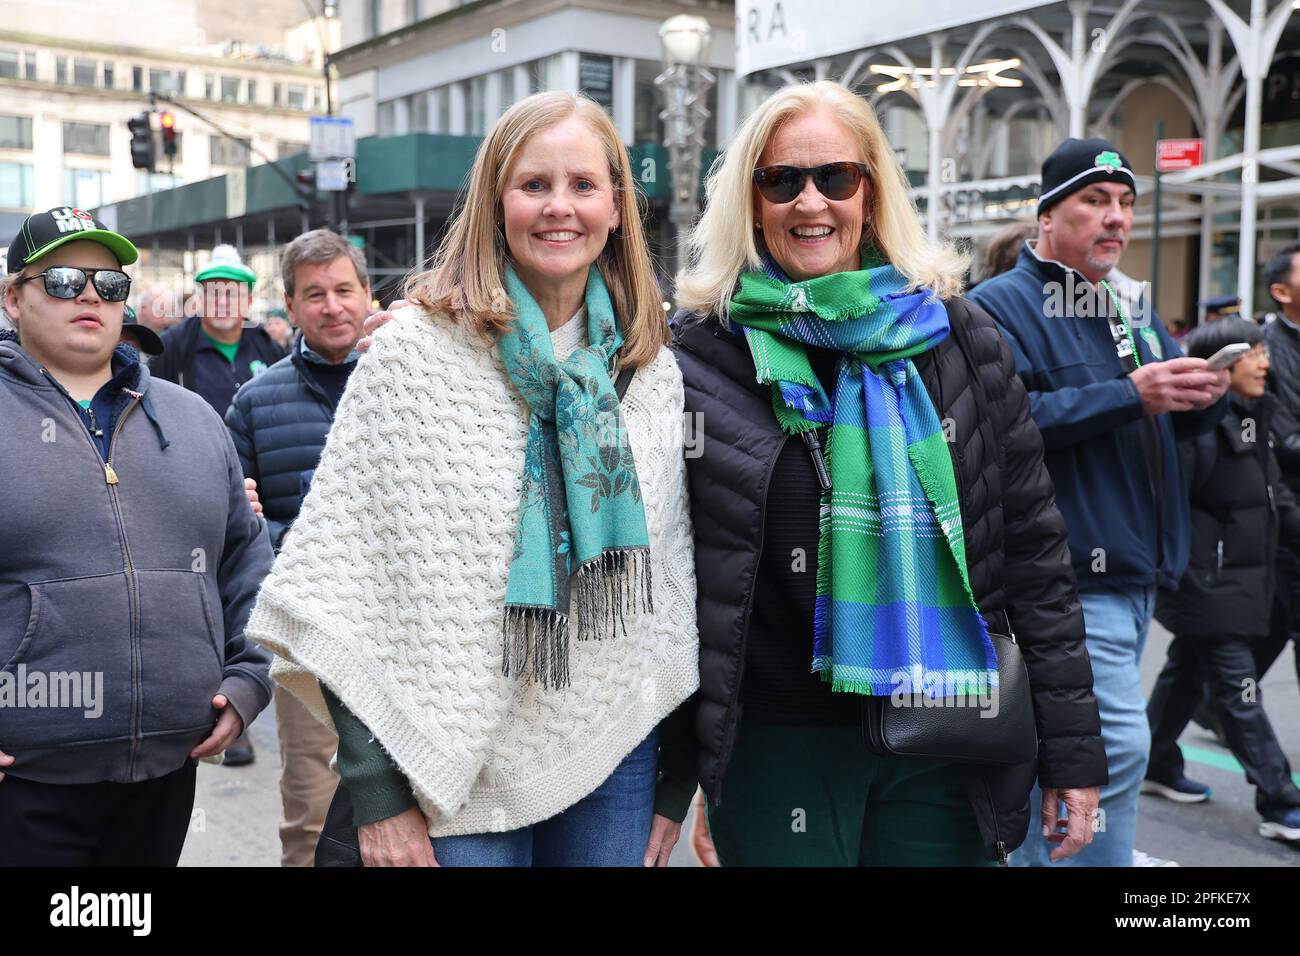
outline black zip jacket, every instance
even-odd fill
[[[1267,393],[1251,404],[1230,392],[1230,410],[1213,432],[1180,442],[1190,502],[1192,531],[1190,561],[1176,592],[1162,590],[1157,599],[1156,618],[1172,633],[1210,639],[1226,637],[1253,638],[1268,635],[1275,587],[1275,559],[1278,542],[1300,554],[1300,508],[1284,481],[1269,438],[1276,396]]]
[[[990,858],[1002,858],[1022,843],[1029,823],[1028,797],[1036,775],[1043,787],[1078,788],[1104,785],[1107,771],[1081,609],[1069,555],[1066,530],[1043,459],[1043,446],[1010,350],[988,315],[964,298],[946,302],[954,334],[914,361],[941,419],[952,419],[952,453],[961,501],[970,582],[982,613],[1006,611],[1029,670],[1040,740],[1038,762],[1007,768],[968,768],[963,774]],[[723,783],[742,711],[740,696],[756,575],[764,537],[764,516],[773,468],[787,440],[772,414],[770,388],[756,383],[753,360],[743,338],[725,330],[716,318],[694,320],[678,314],[674,350],[685,381],[685,402],[699,454],[687,460],[695,532],[701,679],[696,705],[697,768],[702,787],[715,804],[725,798]]]

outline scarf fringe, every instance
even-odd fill
[[[552,609],[520,606],[507,606],[503,625],[503,674],[508,677],[513,673],[526,674],[530,656],[533,663],[532,679],[541,681],[545,689],[565,687],[570,683],[568,627],[568,616]]]
[[[626,613],[632,612],[653,613],[653,605],[649,549],[644,548],[607,550],[578,569],[576,580],[578,612],[578,640],[599,639],[609,635],[617,637],[620,629],[627,635]]]
[[[609,549],[585,564],[577,571],[578,640],[587,640],[627,634],[626,615],[630,613],[654,613],[649,549]],[[533,664],[532,679],[540,681],[546,689],[567,687],[571,681],[569,645],[569,616],[553,609],[528,606],[507,606],[503,623],[503,675],[526,674],[530,657]]]

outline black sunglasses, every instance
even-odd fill
[[[22,278],[20,283],[43,277],[45,292],[52,297],[67,300],[74,299],[84,291],[88,281],[92,282],[96,291],[105,301],[116,302],[125,301],[129,295],[132,280],[124,271],[108,269],[86,270],[75,267],[50,267],[44,272]]]
[[[855,195],[867,171],[866,164],[857,162],[833,162],[815,167],[801,167],[782,165],[770,165],[754,170],[753,180],[761,195],[773,204],[784,204],[792,202],[802,193],[806,179],[811,176],[815,187],[826,199],[838,201],[848,199]]]

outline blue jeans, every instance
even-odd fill
[[[621,761],[609,778],[587,796],[559,814],[536,824],[511,831],[431,838],[435,857],[440,865],[458,867],[600,867],[641,866],[651,827],[658,767],[658,734],[657,729]]]
[[[1049,865],[1048,853],[1056,847],[1041,836],[1041,789],[1036,785],[1031,793],[1029,834],[1023,846],[1012,855],[1012,866],[1131,866],[1135,839],[1138,797],[1147,766],[1151,738],[1139,667],[1154,607],[1154,588],[1128,588],[1080,594],[1085,619],[1087,647],[1091,661],[1110,781],[1101,791],[1100,813],[1091,845],[1069,859]]]

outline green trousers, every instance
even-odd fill
[[[859,726],[808,727],[740,722],[736,746],[722,784],[723,803],[707,807],[709,828],[722,866],[997,866],[989,860],[958,767],[935,759],[877,756],[865,750]]]

